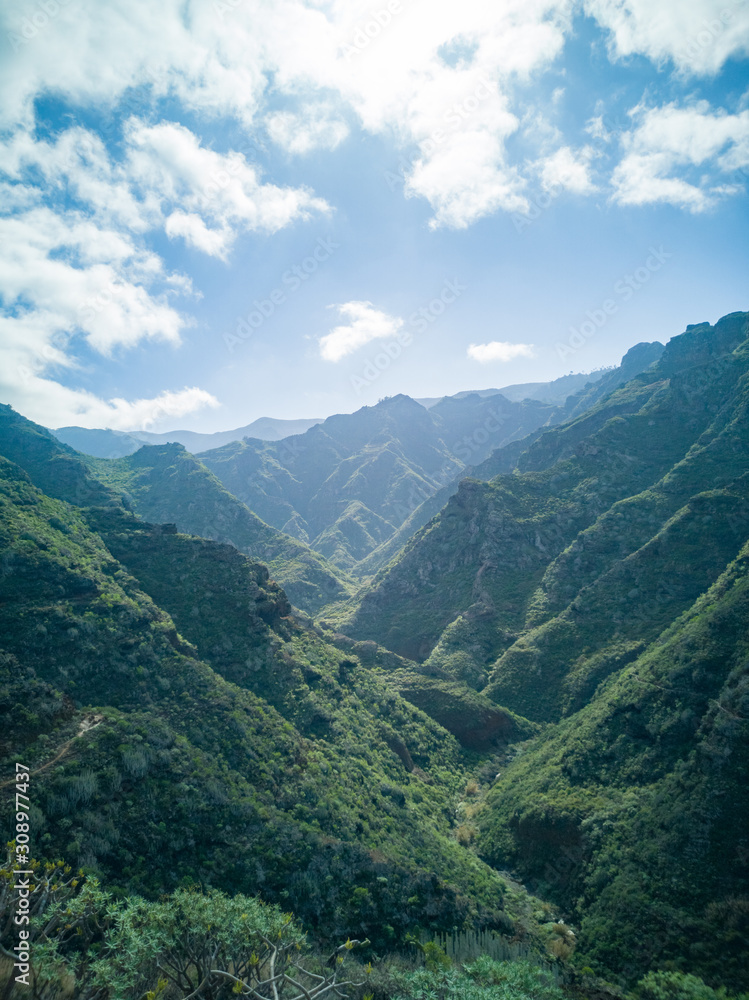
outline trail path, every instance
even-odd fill
[[[31,776],[38,774],[51,766],[61,759],[68,751],[74,741],[87,732],[97,727],[103,721],[103,717],[95,715],[85,717],[81,722],[77,733],[63,745],[55,756],[44,764],[28,773]],[[16,783],[16,777],[12,778],[0,783],[0,790]]]

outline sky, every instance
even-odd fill
[[[45,426],[214,431],[242,426],[261,416],[299,418],[350,412],[397,392],[423,397],[546,379],[616,364],[628,348],[641,341],[666,340],[693,324],[749,308],[749,0],[249,0],[98,0],[4,0],[0,12],[0,400]]]

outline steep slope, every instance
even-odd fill
[[[534,890],[560,904],[580,931],[577,961],[630,989],[648,968],[676,968],[737,991],[749,987],[749,877],[746,866],[747,804],[744,787],[749,758],[749,315],[742,313],[690,328],[669,343],[658,362],[575,418],[543,432],[519,457],[517,471],[486,483],[466,479],[442,512],[429,523],[336,624],[361,644],[379,621],[379,642],[422,661],[412,672],[432,676],[442,685],[470,683],[506,713],[515,712],[544,726],[527,743],[506,753],[495,779],[482,770],[483,806],[477,814],[480,853],[498,868],[515,870]]]
[[[513,432],[502,442],[492,441],[490,454],[484,458],[487,449],[479,445],[486,432],[478,422],[458,445],[464,458],[470,450],[470,463],[448,483],[413,510],[394,534],[357,565],[357,574],[362,578],[373,575],[393,558],[416,532],[437,515],[457,491],[461,479],[467,477],[488,481],[500,473],[511,473],[517,466],[520,457],[547,428],[566,421],[574,415],[580,415],[619,386],[627,382],[659,359],[663,351],[663,345],[655,342],[639,344],[629,350],[618,367],[598,373],[571,395],[564,395],[557,406],[544,412],[542,422],[533,427],[524,435]],[[569,379],[579,379],[579,376],[565,376],[548,385],[552,387]],[[468,394],[458,394],[457,399]]]
[[[542,892],[563,905],[580,928],[580,959],[630,985],[647,968],[676,967],[739,991],[749,987],[749,876],[746,853],[749,806],[745,788],[749,752],[749,551],[747,544],[713,586],[631,662],[606,682],[584,708],[545,732],[506,768],[489,793],[479,820],[483,855],[501,867],[510,864]]]
[[[343,574],[306,545],[266,524],[226,490],[210,471],[179,444],[143,446],[135,454],[116,460],[89,460],[88,464],[98,479],[124,495],[131,509],[150,521],[176,523],[178,530],[222,542],[230,542],[245,554],[266,564],[275,580],[283,587],[294,605],[311,613],[333,600],[341,599],[351,593],[352,587]]]
[[[0,459],[0,620],[4,750],[13,753],[0,764],[3,779],[20,758],[32,772],[35,856],[62,855],[128,890],[157,896],[185,880],[253,893],[291,907],[324,938],[367,933],[380,949],[416,926],[451,927],[476,920],[510,930],[513,921],[503,912],[504,881],[456,841],[451,829],[452,803],[466,775],[453,738],[368,671],[287,616],[289,603],[265,570],[230,546],[178,534],[171,526],[150,526],[124,509],[75,459],[41,458],[46,432],[5,411],[3,440],[23,459],[25,434],[30,454],[27,470]],[[45,495],[30,479],[50,479],[49,467],[68,470],[74,493],[105,502],[81,506]]]
[[[314,544],[316,537],[334,524],[353,500],[359,502],[370,513],[386,520],[398,519],[401,507],[404,512],[434,490],[451,470],[457,470],[460,464],[449,455],[425,409],[403,395],[351,414],[332,417],[301,435],[293,436],[277,444],[247,440],[204,454],[203,461],[234,494],[269,523]]]
[[[380,572],[367,589],[334,617],[338,628],[357,639],[376,638],[388,648],[481,686],[493,670],[491,693],[505,706],[533,718],[521,658],[534,667],[545,655],[529,659],[523,651],[536,639],[527,632],[545,619],[538,590],[554,563],[577,538],[608,513],[614,504],[652,489],[695,448],[706,450],[703,469],[692,455],[682,491],[673,491],[672,502],[648,523],[649,531],[628,552],[616,547],[619,559],[646,545],[690,498],[715,486],[726,486],[746,470],[744,445],[747,314],[731,314],[713,327],[699,326],[670,342],[659,361],[578,417],[542,433],[518,459],[518,474],[498,476],[488,484],[466,479],[441,513],[417,534],[390,567]],[[717,563],[703,568],[664,614],[674,614],[686,607],[735,553],[744,517],[743,499],[733,494],[724,502],[738,505],[731,515],[739,518],[739,527],[716,556]],[[587,646],[573,637],[563,653],[563,621],[548,626],[561,643],[557,669],[565,672],[571,651]],[[515,690],[523,689],[522,703],[512,702],[512,684],[500,682],[514,656]],[[718,457],[711,467],[709,455],[719,448],[736,454],[730,464]],[[566,572],[567,603],[578,593]],[[655,543],[639,557],[647,564],[659,547]],[[627,641],[626,634],[608,630],[611,642]],[[633,561],[615,586],[623,586],[627,571],[638,575]],[[653,614],[651,628],[662,627],[664,618]],[[595,579],[609,568],[596,562]],[[659,544],[667,551],[670,540],[665,535]],[[695,509],[692,518],[713,516]],[[643,591],[642,603],[646,617],[648,601]],[[500,657],[515,644],[509,660]],[[550,717],[538,707],[537,718]],[[608,601],[601,591],[600,608]],[[717,481],[710,468],[719,469]]]
[[[333,416],[307,432],[272,444],[248,439],[202,455],[203,460],[229,490],[268,523],[299,538],[346,570],[358,574],[358,563],[391,537],[421,503],[458,475],[468,462],[480,461],[495,448],[525,434],[547,420],[554,407],[536,402],[510,402],[499,396],[484,397],[474,394],[442,401],[428,410],[406,396],[397,396],[351,414]]]

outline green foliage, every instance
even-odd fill
[[[445,931],[476,919],[504,927],[503,878],[454,843],[453,800],[468,779],[457,743],[438,725],[391,690],[379,676],[324,642],[313,629],[288,617],[288,600],[264,569],[229,546],[181,535],[140,521],[107,494],[106,506],[82,507],[43,495],[17,466],[3,460],[0,469],[0,625],[5,651],[0,654],[0,707],[14,756],[4,760],[0,774],[9,774],[17,755],[32,767],[35,848],[67,856],[118,891],[154,898],[191,882],[232,892],[256,893],[289,909],[326,941],[368,936],[379,950],[419,925]],[[33,425],[15,419],[2,430],[22,459],[24,434],[34,434]],[[369,891],[365,906],[351,895],[358,886]]]
[[[343,599],[351,593],[352,586],[343,573],[328,563],[323,555],[313,551],[303,542],[265,523],[223,487],[217,478],[197,459],[187,453],[181,445],[144,446],[136,453],[118,460],[88,459],[88,465],[100,480],[124,495],[130,508],[149,521],[174,523],[182,531],[220,542],[229,542],[246,555],[267,564],[271,574],[284,588],[293,604],[312,613],[332,601]]]
[[[305,936],[287,914],[252,897],[182,889],[156,903],[133,896],[117,901],[93,880],[54,882],[48,873],[33,911],[30,956],[35,998],[51,1000],[73,989],[77,1000],[138,1000],[142,997],[192,996],[199,1000],[228,1000],[234,994],[258,998],[270,993],[279,999],[302,996],[309,1000],[347,985],[339,979],[344,958],[357,942],[349,941],[335,949],[328,964],[308,950]],[[56,877],[58,863],[45,869]]]
[[[247,439],[200,455],[226,488],[271,525],[296,535],[337,565],[359,576],[366,557],[388,542],[416,509],[465,469],[465,463],[481,461],[494,448],[535,429],[556,412],[554,407],[538,403],[512,402],[499,395],[485,398],[470,394],[465,398],[444,400],[428,410],[404,395],[384,398],[377,406],[365,407],[351,415],[337,415],[304,433],[276,443]]]
[[[658,971],[649,973],[639,981],[635,990],[635,995],[641,1000],[728,1000],[728,994],[724,988],[714,989],[707,985],[703,980],[696,976],[679,972]]]
[[[526,962],[495,962],[485,956],[459,969],[444,967],[392,974],[393,1000],[531,1000],[563,1000],[564,994],[544,972]]]
[[[520,957],[546,947],[557,962],[595,970],[649,1000],[720,1000],[749,986],[749,888],[743,832],[749,824],[745,785],[749,739],[749,346],[745,313],[670,341],[660,361],[580,414],[513,451],[519,471],[485,482],[472,478],[356,599],[325,614],[351,633],[337,636],[297,616],[267,570],[237,550],[263,544],[313,608],[325,601],[320,573],[349,586],[291,538],[277,551],[278,527],[315,540],[347,567],[405,522],[411,501],[431,496],[450,473],[432,418],[401,396],[309,432],[300,451],[248,441],[214,452],[206,461],[231,489],[242,487],[276,529],[262,523],[183,450],[157,449],[107,466],[105,487],[71,451],[5,407],[0,417],[0,692],[6,776],[20,756],[32,771],[34,852],[68,857],[89,876],[75,885],[64,871],[57,901],[34,914],[40,989],[71,976],[88,1000],[197,987],[196,974],[216,996],[236,988],[236,962],[258,980],[263,944],[288,972],[304,927],[329,948],[350,937],[368,938],[375,970],[366,991],[384,997],[557,997],[557,987],[537,971],[482,959],[468,964],[446,943],[468,931],[514,932]],[[375,958],[403,946],[409,935],[422,940],[426,967],[414,972],[378,964]],[[155,512],[232,543],[211,541],[139,520],[128,505],[152,504]],[[526,879],[551,903],[541,903],[498,869]],[[234,969],[214,983],[211,962],[218,955]],[[245,912],[255,931],[238,931]]]

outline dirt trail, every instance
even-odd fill
[[[29,772],[30,776],[36,775],[50,767],[58,761],[67,753],[73,742],[85,733],[97,727],[103,720],[102,716],[95,715],[84,717],[80,724],[78,732],[62,746],[55,756],[44,764],[37,768]],[[16,778],[14,777],[0,783],[0,790],[12,785],[16,785]]]

